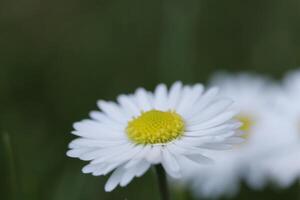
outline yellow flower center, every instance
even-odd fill
[[[242,138],[247,139],[250,137],[250,133],[251,129],[254,124],[254,121],[252,117],[245,115],[240,115],[236,117],[237,119],[238,120],[244,124],[239,128],[245,133],[240,137],[244,137]]]
[[[165,112],[157,110],[151,110],[146,112],[142,112],[140,116],[129,121],[126,130],[128,137],[134,142],[138,144],[153,144],[166,143],[171,141],[181,136],[184,132],[185,124],[181,116],[173,111],[169,111]]]

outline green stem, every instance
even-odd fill
[[[159,187],[160,194],[161,196],[161,200],[170,200],[169,190],[168,188],[166,174],[162,166],[160,165],[156,165],[155,168],[157,176]]]

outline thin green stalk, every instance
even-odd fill
[[[160,165],[156,165],[155,168],[157,176],[159,189],[160,192],[161,200],[170,200],[170,195],[167,182],[166,174],[162,166]]]

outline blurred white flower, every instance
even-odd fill
[[[260,162],[258,166],[252,166],[252,169],[259,167],[264,175],[282,187],[288,187],[300,177],[300,71],[294,71],[287,74],[283,81],[282,87],[277,88],[273,95],[273,113],[270,113],[269,118],[272,118],[272,125],[270,120],[269,122],[270,126],[265,126],[265,133],[269,133],[270,142],[273,146],[273,151]],[[253,171],[248,174],[251,176]]]
[[[93,111],[90,115],[91,119],[87,119],[74,124],[74,134],[80,137],[69,144],[70,149],[67,153],[68,156],[91,162],[83,168],[83,173],[91,173],[96,176],[104,175],[113,172],[105,186],[105,191],[112,191],[117,185],[125,186],[135,177],[141,176],[148,170],[151,165],[161,164],[169,176],[177,178],[181,176],[183,163],[193,165],[201,163],[206,163],[211,160],[205,154],[205,149],[225,149],[230,148],[233,144],[238,143],[242,140],[237,135],[236,130],[241,124],[232,118],[237,114],[231,107],[232,101],[226,98],[219,98],[217,88],[210,89],[204,93],[204,88],[200,83],[193,86],[184,86],[179,82],[175,82],[168,92],[166,85],[162,84],[157,86],[154,93],[149,92],[142,88],[137,89],[134,94],[124,95],[120,95],[117,99],[118,103],[102,101],[97,102],[101,111]]]
[[[267,104],[269,100],[269,92],[273,90],[272,82],[265,78],[249,74],[242,74],[232,75],[221,73],[219,73],[212,78],[211,84],[220,87],[221,95],[226,96],[233,99],[235,103],[232,106],[240,111],[236,118],[244,123],[240,130],[244,132],[243,136],[246,141],[242,144],[238,145],[233,149],[229,151],[213,152],[207,155],[212,155],[216,158],[214,164],[210,165],[197,167],[193,166],[188,166],[186,173],[186,181],[191,184],[193,190],[196,195],[201,196],[215,198],[223,195],[232,196],[238,191],[240,183],[241,177],[247,177],[248,166],[256,162],[257,157],[261,157],[261,153],[266,151],[267,147],[265,139],[266,137],[260,129],[265,121],[270,121],[266,119],[269,115],[264,114],[269,112]],[[259,176],[253,180],[249,180],[254,187],[258,188],[262,186],[265,180],[262,176]],[[253,174],[260,174],[260,169],[254,168]]]

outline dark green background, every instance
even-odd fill
[[[0,160],[0,199],[41,200],[81,200],[120,199],[134,200],[159,199],[155,179],[150,172],[141,178],[135,180],[125,189],[118,189],[111,193],[104,193],[104,184],[107,177],[96,177],[82,174],[80,170],[85,162],[65,157],[67,145],[74,137],[69,133],[72,129],[72,123],[86,117],[89,111],[96,108],[96,99],[113,100],[118,94],[131,92],[137,87],[142,86],[152,90],[158,82],[171,83],[176,80],[181,80],[186,83],[205,82],[215,70],[248,71],[260,73],[279,78],[287,71],[300,65],[300,0],[255,0],[249,1],[229,0],[225,1],[215,0],[47,0],[0,0],[0,129],[1,133]],[[244,187],[237,199],[300,199],[296,184],[292,188],[284,190],[272,189],[259,192],[252,191]],[[173,195],[181,199],[189,194],[174,190]]]

